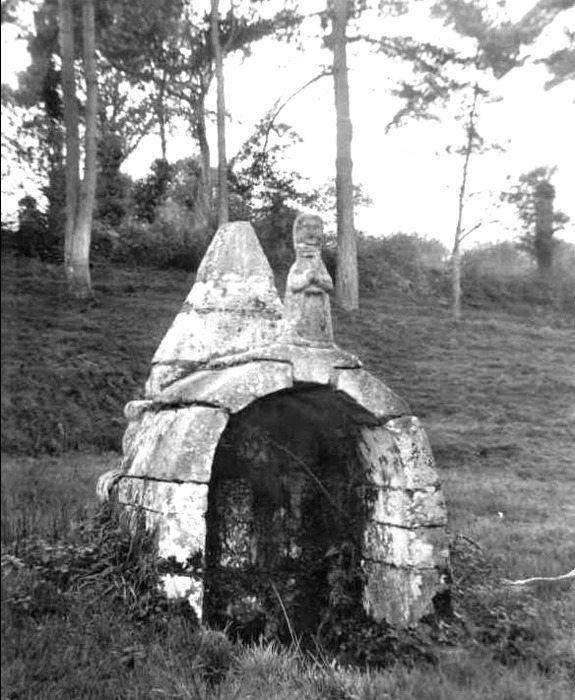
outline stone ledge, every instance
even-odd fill
[[[364,409],[380,420],[386,420],[410,413],[407,403],[382,382],[374,376],[365,370],[358,368],[356,369],[340,369],[335,373],[333,381],[334,388],[350,397]]]
[[[328,384],[334,377],[336,370],[346,368],[361,368],[361,363],[357,357],[335,346],[329,347],[314,347],[303,345],[298,345],[283,341],[278,341],[265,346],[256,347],[246,352],[215,358],[208,363],[208,368],[216,369],[244,364],[248,362],[267,361],[287,362],[293,366],[294,372],[293,380],[297,382],[307,383]]]
[[[153,405],[160,408],[171,405],[188,405],[196,403],[206,403],[223,408],[232,413],[238,412],[257,399],[293,386],[292,367],[287,363],[264,361],[248,363],[219,370],[201,370],[184,379],[177,381],[154,398]]]

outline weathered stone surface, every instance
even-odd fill
[[[123,457],[121,469],[126,471],[137,452],[141,450],[148,452],[154,449],[155,440],[157,436],[157,421],[154,412],[145,412],[140,417],[130,421],[124,433],[122,443]]]
[[[366,525],[364,536],[364,555],[366,559],[381,562],[398,567],[431,568],[440,564],[445,566],[448,556],[448,538],[443,528],[423,528],[413,529],[371,522]]]
[[[176,562],[186,564],[190,558],[199,553],[204,554],[206,531],[205,515],[207,508],[208,486],[204,484],[179,484],[126,477],[122,477],[118,483],[117,494],[118,502],[124,506],[142,509],[146,517],[146,528],[157,531],[159,557],[167,559],[173,557]]]
[[[395,489],[377,488],[370,491],[370,519],[379,523],[409,527],[432,527],[445,525],[447,521],[445,500],[441,490],[437,485],[421,489]]]
[[[150,410],[153,405],[153,402],[149,400],[134,400],[127,403],[124,408],[124,414],[127,420],[131,422],[139,420],[145,412]]]
[[[187,408],[171,409],[144,415],[139,425],[137,434],[131,440],[130,452],[124,459],[124,468],[128,476],[149,477],[165,481],[190,481],[207,483],[211,475],[211,467],[216,447],[227,422],[227,415],[224,411],[205,407],[192,406]]]
[[[428,439],[418,419],[410,416],[389,420],[384,426],[363,427],[358,444],[358,450],[364,462],[368,481],[377,486],[398,489],[424,489],[439,487],[439,480]]]
[[[214,524],[217,528],[219,556],[218,561],[220,566],[228,568],[243,569],[255,563],[254,540],[254,512],[253,491],[247,479],[235,479],[233,480],[223,480],[218,484],[215,499],[216,514]]]
[[[186,378],[179,381],[165,389],[156,399],[157,404],[188,404],[196,402],[207,403],[222,407],[233,413],[242,409],[256,399],[292,386],[292,368],[288,363],[265,361],[259,361],[219,370],[209,370],[199,371]]]
[[[315,349],[295,346],[291,346],[288,353],[289,360],[293,367],[294,382],[307,383],[332,384],[337,371],[337,363],[347,362],[354,365],[357,358],[337,348],[319,348]]]
[[[191,371],[195,371],[195,362],[193,366],[188,363],[181,363],[176,361],[168,364],[152,364],[150,374],[146,380],[144,393],[148,397],[156,397],[166,387],[190,374]]]
[[[403,627],[411,625],[417,622],[424,616],[433,612],[433,596],[445,587],[440,571],[433,569],[423,569],[397,568],[384,563],[366,561],[363,566],[367,579],[363,597],[363,604],[367,614],[377,621],[385,620],[394,625]]]
[[[166,374],[164,365],[180,362],[204,364],[215,357],[241,352],[276,340],[281,324],[283,308],[274,285],[273,273],[250,224],[243,222],[236,222],[220,227],[202,261],[193,286],[182,308],[154,355],[152,372],[147,389],[151,393],[165,386]],[[162,383],[153,375],[163,375]]]
[[[294,380],[298,382],[326,384],[335,376],[336,370],[344,368],[361,368],[362,365],[358,357],[335,346],[327,348],[298,346],[285,342],[281,342],[255,348],[245,353],[240,353],[214,359],[208,364],[209,368],[217,369],[225,367],[235,366],[255,361],[277,361],[290,363],[294,368]]]
[[[365,409],[379,419],[385,419],[404,415],[409,413],[409,409],[406,403],[382,382],[368,372],[362,369],[342,369],[337,372],[334,383],[336,390],[344,392]]]
[[[421,489],[438,484],[438,477],[435,467],[435,463],[429,441],[420,421],[416,417],[407,416],[388,421],[385,427],[392,433],[400,453],[404,474],[404,488]]]

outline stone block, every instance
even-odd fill
[[[362,461],[367,483],[377,487],[394,488],[403,488],[405,484],[404,470],[400,452],[393,435],[385,426],[363,426],[358,439],[358,452]]]
[[[434,459],[429,441],[420,421],[411,415],[387,421],[385,428],[390,431],[393,436],[401,457],[404,475],[404,488],[415,489],[437,485],[439,481]]]
[[[439,484],[439,477],[435,469],[435,463],[428,439],[418,419],[410,416],[389,420],[385,425],[362,428],[358,444],[358,450],[364,464],[367,482],[377,486],[395,489],[420,489],[437,488]]]
[[[178,404],[207,403],[227,409],[231,413],[238,412],[257,399],[292,386],[292,368],[288,363],[265,361],[259,361],[218,370],[209,370],[199,371],[165,389],[156,399],[156,403],[162,405]]]
[[[124,465],[127,475],[139,477],[148,477],[165,481],[191,481],[207,483],[210,479],[212,462],[219,439],[227,423],[227,415],[224,411],[205,407],[192,406],[187,408],[171,409],[144,414],[135,435],[130,438],[129,453],[125,456]]]
[[[180,362],[205,364],[213,358],[246,351],[256,346],[269,344],[277,339],[283,317],[283,307],[274,284],[274,276],[252,226],[246,222],[235,222],[219,227],[199,267],[194,284],[179,313],[157,349],[153,359],[153,365],[169,365]],[[162,388],[162,383],[151,377],[148,389]],[[152,374],[156,373],[157,367],[153,367]]]
[[[329,384],[333,383],[337,371],[335,367],[337,363],[348,362],[353,363],[356,358],[336,348],[311,348],[293,345],[289,347],[288,357],[293,367],[293,373],[294,381],[302,383]]]
[[[234,353],[240,353],[253,347],[271,342],[279,332],[280,318],[263,316],[251,318],[247,312],[239,309],[233,312],[226,310],[213,310],[208,313],[191,308],[182,311],[176,316],[171,327],[158,348],[152,362],[154,371],[156,365],[169,365],[180,363],[188,363],[200,366],[215,358]]]
[[[370,498],[369,505],[370,519],[380,523],[413,528],[418,527],[430,527],[446,525],[447,521],[446,506],[442,492],[437,485],[416,490],[404,489],[372,488],[369,493]]]
[[[368,522],[364,532],[364,557],[369,560],[377,561],[397,567],[430,568],[437,566],[445,566],[448,556],[448,539],[444,528],[420,528],[412,529],[373,522]]]
[[[123,477],[118,482],[118,502],[128,508],[143,509],[146,519],[146,528],[156,531],[158,539],[158,553],[161,558],[169,559],[173,557],[175,561],[184,564],[197,553],[203,554],[205,549],[206,527],[205,514],[207,510],[208,486],[203,484],[180,484]]]
[[[366,561],[364,565],[364,571],[366,575],[366,584],[363,595],[363,603],[366,613],[377,622],[384,620],[393,625],[401,627],[406,627],[417,623],[422,617],[433,612],[433,599],[436,594],[445,587],[440,572],[434,569],[425,569],[421,570],[406,568],[398,568],[383,563]]]

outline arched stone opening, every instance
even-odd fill
[[[374,424],[373,416],[331,388],[318,385],[309,385],[275,393],[259,399],[231,417],[220,439],[214,458],[208,496],[204,609],[204,617],[209,624],[237,626],[244,633],[256,635],[267,632],[288,634],[286,614],[297,633],[316,633],[325,617],[331,601],[338,596],[352,596],[357,607],[361,610],[363,592],[360,577],[364,533],[369,513],[365,464],[358,449],[361,427]]]
[[[328,292],[332,286],[319,255],[318,221],[310,228],[304,218],[301,232],[294,225],[294,241],[298,257],[288,276],[285,306],[278,300],[271,271],[252,228],[243,222],[220,227],[199,269],[195,283],[154,357],[143,400],[130,402],[124,411],[128,420],[121,464],[100,479],[98,491],[131,514],[144,515],[146,527],[155,531],[167,597],[187,599],[202,621],[251,625],[254,633],[276,632],[286,615],[299,631],[317,631],[327,604],[346,596],[373,619],[401,626],[411,625],[433,610],[434,601],[447,587],[446,509],[427,436],[405,402],[380,380],[363,369],[359,359],[337,347],[332,336]]]

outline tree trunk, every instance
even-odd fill
[[[535,233],[534,246],[537,264],[539,272],[544,279],[549,280],[552,274],[553,254],[553,204],[555,196],[555,189],[548,181],[543,181],[537,184],[534,203],[535,209]]]
[[[228,222],[229,215],[228,206],[228,192],[225,123],[226,114],[225,108],[224,78],[222,49],[220,41],[218,19],[219,21],[219,0],[211,0],[211,24],[210,22],[212,47],[214,53],[217,88],[217,132],[218,154],[218,225],[220,226]]]
[[[165,102],[165,89],[167,76],[164,70],[159,86],[158,93],[155,100],[156,108],[156,113],[158,118],[161,147],[161,159],[165,161],[167,160],[167,148],[166,125]]]
[[[83,0],[82,11],[83,22],[84,68],[86,87],[84,176],[81,184],[72,251],[71,268],[68,281],[71,293],[77,298],[90,298],[92,293],[89,262],[92,225],[96,194],[97,178],[97,117],[98,101],[95,38],[95,23],[94,0]]]
[[[452,313],[456,322],[460,321],[461,317],[461,253],[458,240],[453,249],[451,259],[451,273],[452,295]]]
[[[205,92],[199,98],[193,116],[194,121],[193,125],[199,144],[203,184],[203,199],[202,208],[206,217],[209,217],[212,209],[212,188],[210,168],[210,147],[207,137],[207,133],[205,109]]]
[[[69,294],[76,299],[91,298],[92,292],[89,262],[91,229],[96,190],[97,126],[97,91],[95,45],[95,25],[93,0],[83,0],[83,13],[84,64],[87,90],[86,109],[86,143],[84,177],[81,185],[79,177],[80,143],[79,138],[79,121],[74,70],[75,54],[72,0],[59,0],[60,41],[62,64],[62,83],[66,140],[66,214],[65,237],[65,272]]]
[[[350,116],[349,91],[346,46],[346,31],[349,14],[349,0],[334,0],[333,6],[332,25],[334,92],[335,97],[337,150],[336,159],[336,195],[338,258],[336,278],[336,301],[345,310],[358,310],[359,304],[357,257],[357,245],[354,224],[352,164],[351,144],[352,140],[352,124]]]
[[[75,56],[72,0],[59,0],[58,4],[59,24],[59,39],[62,65],[61,69],[62,79],[63,107],[63,115],[65,130],[66,157],[65,162],[65,189],[66,193],[64,259],[67,279],[71,260],[78,201],[79,187],[79,167],[80,157],[79,120],[74,71],[74,62]]]

